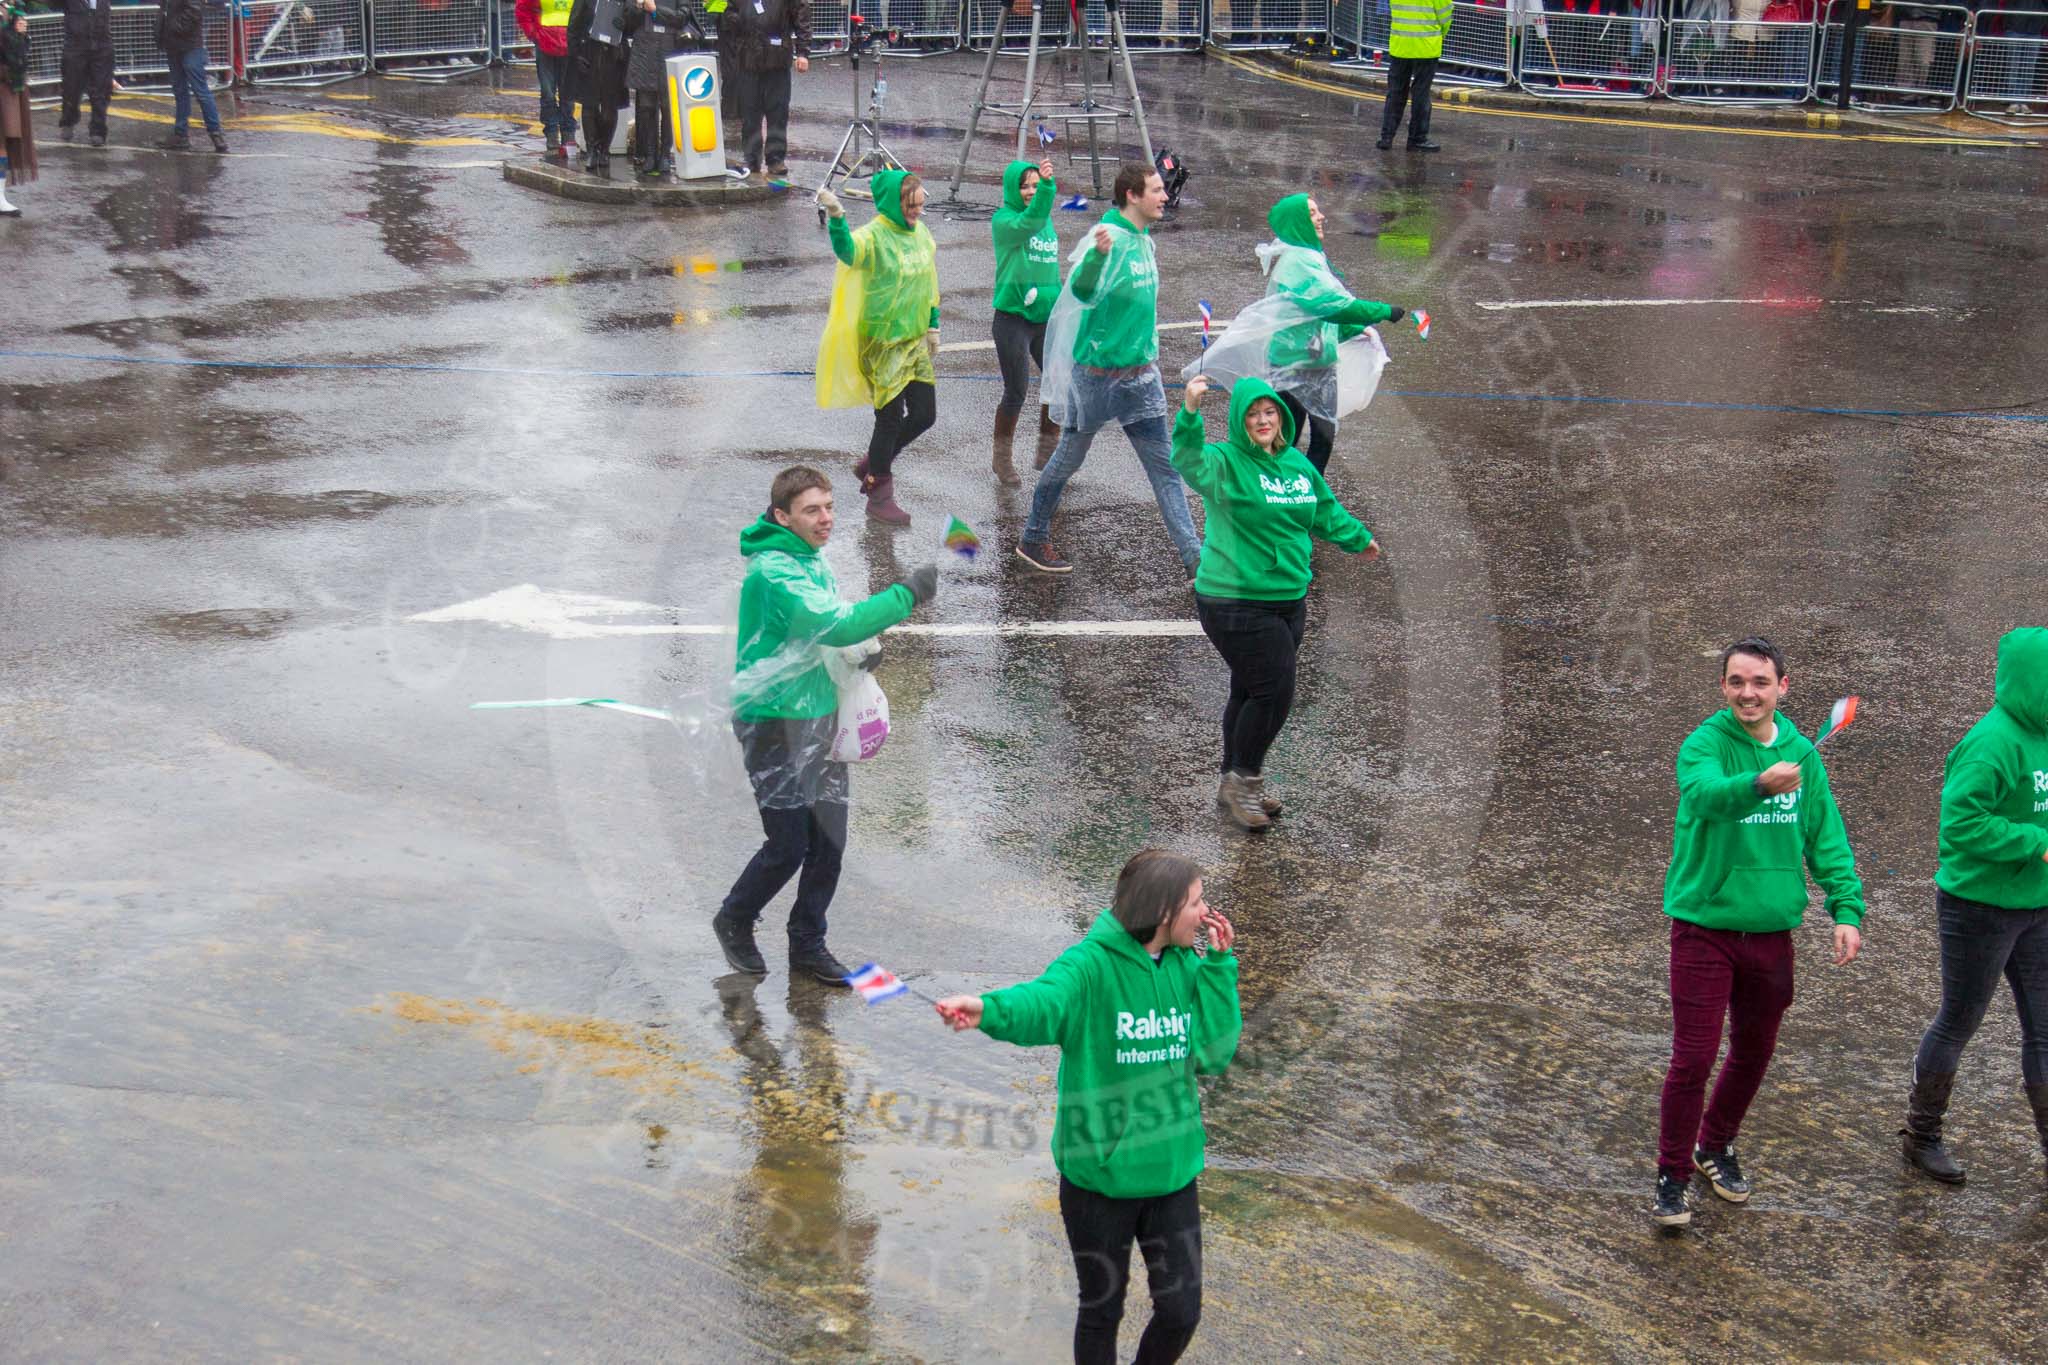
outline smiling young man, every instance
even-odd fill
[[[1782,1016],[1793,1000],[1793,934],[1807,907],[1806,872],[1823,890],[1835,926],[1833,961],[1845,965],[1860,951],[1863,897],[1848,842],[1818,750],[1776,711],[1790,684],[1783,654],[1767,640],[1749,636],[1721,652],[1720,688],[1727,705],[1696,729],[1682,745],[1676,763],[1679,803],[1663,904],[1671,923],[1669,977],[1673,1019],[1673,1050],[1663,1090],[1654,1221],[1670,1227],[1690,1222],[1686,1191],[1695,1168],[1724,1201],[1743,1203],[1751,1192],[1734,1152],[1734,1139],[1771,1061]],[[1730,1046],[1710,1101],[1701,1109],[1726,1019]]]
[[[936,595],[937,568],[930,563],[858,604],[841,601],[831,566],[821,553],[834,528],[831,482],[817,469],[798,465],[781,471],[772,483],[770,509],[740,535],[740,549],[749,564],[740,597],[733,722],[766,837],[711,921],[722,951],[733,970],[757,975],[767,971],[754,939],[754,924],[768,901],[801,871],[788,925],[790,968],[835,985],[846,985],[847,969],[826,946],[826,912],[837,885],[848,828],[848,764],[832,760],[839,696],[824,661],[825,650],[860,644],[901,621]]]

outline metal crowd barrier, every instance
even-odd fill
[[[494,51],[497,64],[511,66],[534,66],[536,59],[536,47],[518,27],[516,13],[516,0],[496,0],[494,15]],[[707,32],[709,27],[707,15]]]
[[[1658,73],[1658,48],[1662,21],[1655,15],[1640,16],[1548,12],[1530,17],[1521,32],[1516,75],[1517,83],[1528,93],[1537,97],[1597,100],[1645,100],[1655,93]]]
[[[369,67],[368,35],[361,0],[240,0],[241,73],[251,85],[316,86],[347,80],[364,73]]]
[[[1331,0],[1210,0],[1209,32],[1218,44],[1236,50],[1287,47],[1300,40],[1332,33]],[[1131,21],[1127,14],[1127,29]]]
[[[812,41],[814,54],[825,54],[844,50],[848,41],[852,8],[848,0],[812,0]],[[733,0],[733,3],[748,3],[748,0]]]
[[[170,88],[169,60],[158,43],[157,31],[162,6],[156,4],[111,6],[110,18],[115,50],[114,80],[125,90],[149,93],[167,92]],[[206,68],[211,86],[225,89],[233,80],[232,35],[229,11],[224,5],[208,2],[204,8],[202,33],[207,52]]]
[[[1509,11],[1498,5],[1484,5],[1455,0],[1452,26],[1445,40],[1436,80],[1440,84],[1456,84],[1504,89],[1513,82],[1512,46],[1509,34]]]
[[[1120,6],[1126,38],[1135,47],[1143,49],[1197,49],[1201,45],[1207,6],[1206,0],[1121,0]],[[1087,33],[1097,42],[1107,42],[1111,31],[1108,10],[1102,0],[1087,0],[1083,12]],[[1300,4],[1303,0],[1286,0],[1291,4]]]
[[[971,49],[985,53],[994,36],[999,13],[1012,7],[1007,0],[967,0],[965,8],[965,44]],[[1049,49],[1064,45],[1070,28],[1070,12],[1066,0],[1043,0],[1041,21],[1042,49]],[[1022,55],[1028,47],[1031,20],[1027,5],[1023,13],[1011,12],[1004,28],[1004,53]]]
[[[1878,112],[1918,111],[1943,112],[1956,108],[1970,18],[1968,9],[1954,5],[1898,5],[1893,6],[1890,25],[1865,25],[1859,37],[1854,71],[1850,75],[1851,105]],[[1835,98],[1840,88],[1844,23],[1831,20],[1822,27],[1822,42],[1812,89],[1814,96],[1826,102]],[[1926,27],[1906,28],[1902,24],[1916,20],[1923,23],[1955,23],[1953,32]],[[1831,1],[1827,10],[1832,16],[1837,6]]]
[[[28,14],[29,63],[28,92],[32,102],[59,98],[61,93],[61,64],[63,45],[63,14],[58,12]]]
[[[888,49],[893,55],[937,55],[942,52],[958,50],[961,44],[961,0],[878,0],[879,25],[898,34],[897,42]]]
[[[1963,92],[1963,104],[1970,113],[2002,119],[2031,120],[2048,119],[2048,40],[2038,28],[2032,32],[2010,28],[2014,21],[2039,25],[2048,18],[2042,11],[1980,10],[1975,17],[1975,39]]]
[[[1815,23],[1673,19],[1668,24],[1665,94],[1680,102],[1763,105],[1803,103],[1809,95],[1816,44]]]
[[[1386,50],[1391,32],[1390,0],[1332,0],[1330,34],[1333,45],[1340,43],[1351,50],[1352,56],[1334,63],[1339,67],[1385,72]]]
[[[443,80],[469,75],[488,68],[494,56],[490,16],[482,0],[370,0],[369,66],[376,74],[418,79]]]

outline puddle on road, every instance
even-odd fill
[[[644,1094],[673,1095],[688,1081],[718,1078],[716,1073],[685,1057],[657,1030],[590,1016],[552,1015],[514,1009],[488,997],[471,1000],[437,999],[413,993],[391,995],[389,1005],[372,1005],[371,1013],[389,1013],[405,1023],[452,1027],[476,1034],[497,1052],[518,1057],[520,1074],[536,1074],[551,1061],[579,1067],[599,1076],[631,1083]]]
[[[232,608],[151,616],[144,624],[163,634],[186,640],[265,639],[280,635],[293,616],[289,610],[258,608]]]

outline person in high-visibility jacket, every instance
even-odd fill
[[[1441,146],[1428,138],[1431,110],[1431,88],[1444,41],[1453,23],[1453,0],[1390,0],[1389,70],[1378,149],[1389,150],[1411,97],[1413,104],[1407,146],[1410,151],[1434,151]]]
[[[566,161],[576,147],[575,101],[568,93],[568,23],[573,0],[515,0],[515,18],[520,31],[534,45],[539,91],[540,115],[549,155]]]

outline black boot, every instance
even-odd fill
[[[2035,1125],[2044,1152],[2044,1162],[2048,1162],[2048,1084],[2026,1086],[2026,1091],[2031,1107]],[[2048,1174],[2048,1170],[2044,1170],[2044,1174]]]
[[[1965,1184],[1966,1173],[1948,1152],[1942,1140],[1943,1120],[1957,1073],[1918,1073],[1916,1068],[1913,1085],[1910,1093],[1906,1127],[1901,1130],[1903,1160],[1939,1182],[1955,1185]],[[2041,1117],[2037,1107],[2037,1123]]]
[[[847,978],[853,973],[827,949],[823,947],[807,951],[799,950],[792,946],[790,968],[792,975],[808,975],[829,985],[843,987],[851,985]]]
[[[753,975],[766,975],[767,968],[755,942],[752,924],[745,922],[721,909],[712,919],[714,934],[729,965],[737,972]]]

